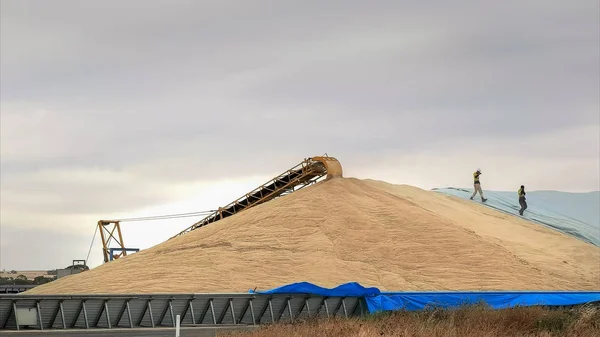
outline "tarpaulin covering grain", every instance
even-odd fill
[[[562,192],[542,191],[527,192],[528,209],[524,212],[523,218],[574,237],[600,247],[599,195],[597,192],[572,194]],[[488,200],[483,205],[499,211],[518,216],[519,205],[516,192],[483,192]],[[433,189],[437,192],[459,197],[468,200],[474,190],[450,187]],[[480,195],[475,196],[475,202],[479,201]]]
[[[363,297],[370,312],[404,310],[422,310],[428,308],[449,308],[477,304],[485,304],[494,309],[500,309],[518,306],[533,306],[537,305],[550,306],[570,306],[600,301],[600,292],[586,291],[539,292],[531,291],[493,292],[391,292],[382,293],[377,287],[366,288],[356,282],[351,282],[332,288],[325,288],[306,282],[300,282],[265,291],[256,291],[260,294],[306,294],[330,297]]]

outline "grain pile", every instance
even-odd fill
[[[246,292],[252,288],[267,289],[298,281],[306,281],[329,287],[352,281],[386,290],[600,290],[600,248],[532,223],[484,207],[478,204],[408,186],[391,185],[383,182],[345,178],[335,178],[272,201],[151,248],[80,274],[70,276],[30,290],[26,294],[107,293],[152,293]]]

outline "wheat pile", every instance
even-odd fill
[[[329,287],[352,281],[390,291],[417,290],[600,290],[600,248],[519,218],[489,209],[479,204],[409,186],[393,185],[382,182],[349,178],[335,178],[261,205],[148,249],[80,274],[70,276],[30,290],[25,294],[246,292],[250,289],[268,289],[295,282],[306,281]]]

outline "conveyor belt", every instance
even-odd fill
[[[325,177],[328,179],[334,177],[342,177],[342,167],[338,160],[332,157],[324,156],[319,156],[306,159],[297,165],[279,175],[225,206],[218,209],[218,210],[173,237],[175,237],[185,234],[191,231],[224,218],[231,216],[244,210],[268,201],[283,195],[291,193],[302,188],[318,181]]]

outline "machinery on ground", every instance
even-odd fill
[[[57,269],[56,279],[61,278],[69,275],[76,274],[89,270],[86,260],[73,260],[71,265],[63,269]]]
[[[212,211],[205,217],[171,238],[183,235],[204,226],[276,198],[294,192],[319,181],[336,177],[342,177],[343,173],[341,164],[336,158],[330,157],[326,155],[308,158],[296,165],[223,207],[219,207],[217,211]],[[132,251],[136,252],[140,249],[125,247],[119,223],[126,220],[100,220],[97,225],[101,235],[104,259],[105,263],[126,255]],[[116,248],[109,247],[112,242],[117,244]],[[122,253],[114,254],[115,250]]]

